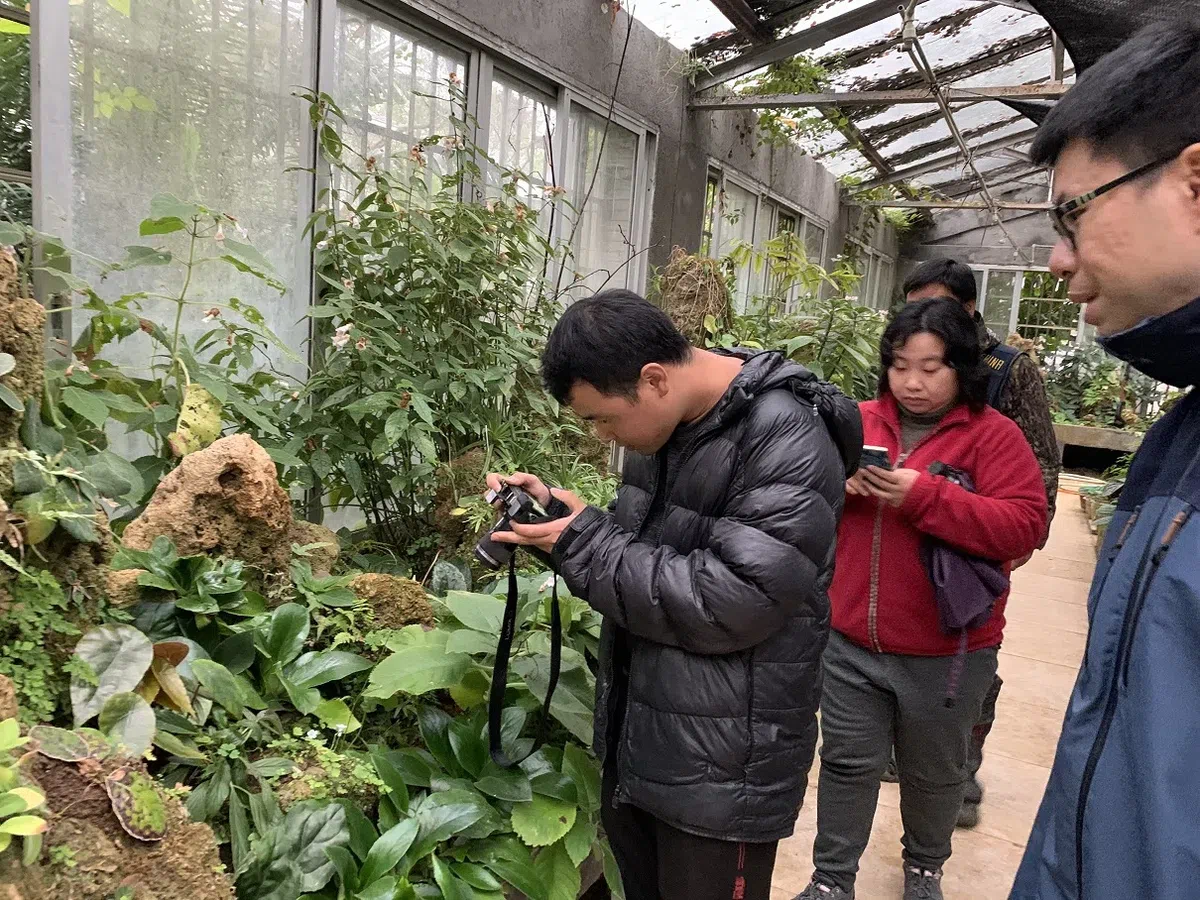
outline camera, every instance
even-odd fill
[[[496,542],[492,538],[493,533],[511,531],[511,523],[532,524],[548,521],[552,518],[529,494],[519,488],[505,484],[499,490],[487,492],[486,499],[489,504],[500,507],[501,516],[488,532],[481,537],[474,550],[475,558],[490,569],[499,569],[508,563],[515,549],[514,545]]]

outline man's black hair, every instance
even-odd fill
[[[939,285],[946,288],[948,294],[963,304],[977,301],[977,286],[972,272],[968,266],[951,258],[939,258],[922,263],[905,279],[902,289],[906,296],[913,291],[932,285]]]
[[[568,306],[551,333],[542,360],[542,376],[546,389],[561,403],[567,403],[571,391],[578,382],[586,382],[602,394],[635,397],[643,366],[652,363],[671,365],[687,362],[691,352],[691,344],[662,310],[632,291],[620,289],[604,291]]]
[[[974,410],[982,409],[986,404],[989,375],[981,360],[981,351],[977,332],[973,320],[960,303],[949,297],[938,297],[909,304],[903,307],[885,330],[880,347],[882,368],[879,385],[879,396],[890,393],[888,371],[893,363],[896,350],[902,347],[915,334],[928,333],[940,338],[946,348],[943,362],[956,372],[959,386],[959,402],[965,402]]]
[[[1096,155],[1119,160],[1131,169],[1181,153],[1187,147],[1200,142],[1200,22],[1181,20],[1147,26],[1087,70],[1048,114],[1031,147],[1031,160],[1038,165],[1053,166],[1069,142],[1084,140]]]

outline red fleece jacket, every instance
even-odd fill
[[[957,637],[941,633],[933,588],[919,553],[922,542],[929,535],[969,554],[1007,563],[1035,551],[1047,526],[1047,501],[1040,468],[1021,430],[1009,419],[989,407],[977,412],[964,405],[956,407],[900,462],[900,423],[897,402],[889,395],[860,405],[866,445],[887,447],[893,466],[921,472],[900,510],[875,499],[848,495],[839,529],[835,574],[831,587],[832,627],[856,644],[880,652],[925,656],[952,656],[958,649]],[[1006,594],[997,601],[991,620],[969,633],[969,650],[998,646],[1002,638]],[[976,487],[976,494],[928,472],[928,468],[937,461],[969,473]]]

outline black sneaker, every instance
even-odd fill
[[[899,780],[897,766],[894,755],[893,755],[889,762],[887,767],[881,777],[881,782],[888,783],[898,783]]]
[[[828,886],[819,882],[814,878],[803,892],[792,900],[854,900],[854,893],[853,888],[848,892],[841,888]]]
[[[905,882],[903,900],[945,900],[940,885],[942,877],[942,870],[930,870],[912,866],[904,866]]]

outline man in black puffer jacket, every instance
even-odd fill
[[[828,638],[830,585],[845,479],[856,469],[863,436],[857,405],[779,353],[716,353],[693,348],[662,311],[629,291],[608,291],[568,307],[548,341],[542,373],[549,391],[594,426],[599,436],[630,449],[618,498],[608,513],[522,473],[505,477],[563,516],[542,526],[516,526],[507,539],[549,551],[571,590],[604,615],[597,684],[594,750],[604,766],[605,824],[630,900],[768,900],[777,841],[792,834],[817,742],[822,652]]]

